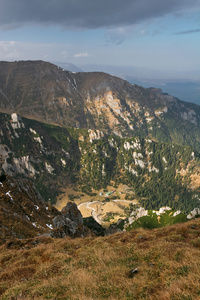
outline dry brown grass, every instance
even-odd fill
[[[72,239],[68,238],[57,240],[49,238],[41,238],[17,241],[12,243],[8,242],[0,248],[0,296],[2,300],[7,299],[72,299],[76,300],[109,299],[113,300],[120,299],[146,299],[181,300],[200,299],[200,218],[186,223],[153,230],[138,229],[128,233],[119,233],[105,237],[78,239]],[[138,267],[138,273],[131,277],[129,271]]]

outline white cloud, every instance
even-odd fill
[[[89,57],[89,55],[86,51],[85,53],[80,53],[74,54],[75,59],[76,58],[81,57]]]
[[[7,60],[11,61],[16,60],[40,60],[38,59],[47,60],[58,60],[58,56],[62,58],[65,53],[65,57],[67,56],[65,51],[63,50],[67,47],[66,44],[48,43],[36,43],[30,42],[8,41],[0,41],[0,60]],[[62,52],[64,53],[61,56],[58,54]]]

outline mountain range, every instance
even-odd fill
[[[95,72],[89,73],[74,73],[64,70],[58,66],[42,61],[23,61],[19,62],[0,62],[0,117],[1,125],[0,138],[1,164],[4,172],[15,177],[31,179],[44,199],[55,204],[69,185],[73,188],[73,193],[78,189],[77,197],[81,199],[82,195],[95,196],[101,188],[106,189],[109,184],[116,188],[120,184],[125,184],[132,188],[133,195],[145,209],[158,209],[162,206],[170,205],[172,209],[188,213],[199,204],[199,195],[200,107],[194,104],[184,102],[155,88],[144,88],[108,74]]]
[[[152,88],[144,88],[121,79],[104,73],[93,72],[89,73],[74,73],[66,71],[55,65],[40,61],[23,61],[19,62],[0,62],[0,111],[6,113],[16,113],[22,116],[51,124],[55,124],[64,127],[83,128],[95,130],[99,130],[106,134],[113,134],[122,137],[147,137],[159,142],[173,142],[183,145],[189,145],[199,152],[200,148],[200,107],[194,104],[181,101],[174,97],[164,93],[160,89]]]

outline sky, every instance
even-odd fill
[[[194,71],[200,71],[200,0],[0,0],[0,60],[12,61],[25,60],[36,60],[55,61],[72,63],[78,66],[85,64],[101,64],[108,65],[143,67],[158,70],[164,70],[173,72]]]

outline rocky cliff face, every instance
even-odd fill
[[[146,89],[136,85],[133,85],[119,78],[103,73],[73,73],[65,71],[58,67],[52,64],[40,61],[14,62],[12,63],[0,62],[0,111],[11,113],[15,112],[23,116],[49,123],[64,126],[75,127],[100,130],[107,134],[114,134],[118,136],[135,137],[135,136],[148,137],[158,141],[167,142],[173,141],[180,144],[193,146],[196,150],[200,151],[200,106],[183,102],[172,96],[163,94],[161,90],[153,88]]]

